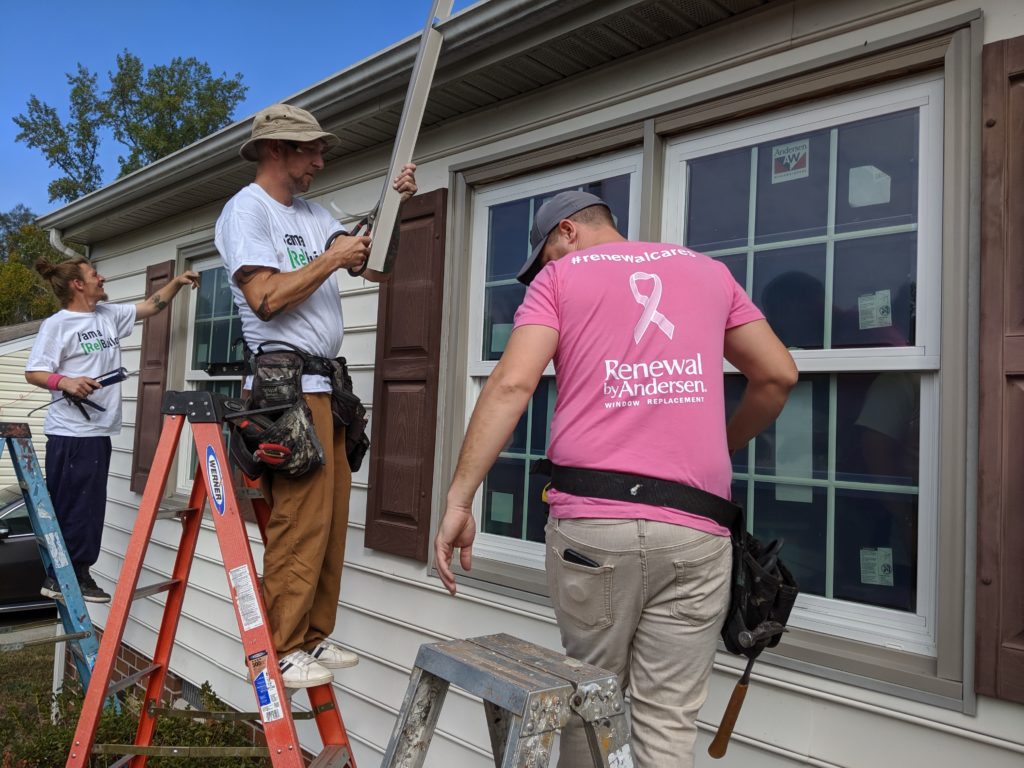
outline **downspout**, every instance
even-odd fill
[[[49,228],[49,239],[51,246],[71,259],[79,258],[83,255],[76,251],[65,244],[62,239],[62,231],[56,228]],[[88,246],[86,246],[86,258],[88,258]]]

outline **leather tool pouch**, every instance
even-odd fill
[[[365,433],[368,422],[365,409],[359,398],[354,394],[351,376],[349,375],[345,358],[340,357],[330,361],[332,390],[331,397],[332,413],[336,427],[346,427],[346,453],[352,473],[358,471],[370,445],[369,436]]]

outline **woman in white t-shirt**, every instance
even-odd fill
[[[121,339],[130,335],[137,319],[144,319],[163,310],[184,284],[198,285],[198,275],[188,270],[170,281],[150,298],[137,304],[100,304],[107,300],[103,277],[85,257],[56,264],[41,259],[35,267],[50,284],[63,308],[42,322],[26,366],[26,381],[53,392],[43,428],[47,437],[46,470],[47,486],[84,599],[91,602],[108,602],[111,596],[98,586],[88,570],[98,560],[106,503],[106,485],[111,453],[111,436],[121,432],[121,387],[100,385],[105,374],[121,371]],[[58,600],[62,593],[54,573],[48,573],[40,593]]]

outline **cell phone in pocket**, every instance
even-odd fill
[[[566,548],[562,554],[563,560],[580,565],[595,568],[601,567],[601,564],[586,556],[570,548]]]

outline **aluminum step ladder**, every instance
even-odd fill
[[[380,768],[422,768],[449,685],[454,685],[482,698],[496,768],[543,768],[548,765],[556,732],[574,717],[582,718],[595,767],[633,768],[632,753],[622,694],[614,674],[504,633],[480,637],[423,645],[418,652],[407,692]]]
[[[315,719],[324,748],[311,765],[317,768],[356,768],[350,744],[331,683],[307,689],[311,712],[292,714],[280,674],[257,574],[226,453],[223,434],[223,397],[210,392],[166,392],[162,404],[163,426],[110,609],[93,672],[93,684],[87,692],[66,764],[70,768],[86,768],[95,754],[124,755],[109,768],[142,768],[149,756],[207,758],[227,756],[268,757],[275,768],[305,768],[305,763],[294,722],[302,717]],[[244,659],[259,712],[225,714],[175,710],[159,706],[205,507],[208,503],[222,557],[243,647]],[[260,720],[267,747],[211,747],[161,746],[152,744],[157,718],[185,716]],[[125,630],[132,601],[164,591],[167,595],[151,665],[108,688],[117,652]],[[95,744],[104,696],[146,679],[146,690],[135,739],[132,744]],[[170,579],[138,588],[143,562],[157,519],[179,519],[183,529]],[[186,419],[190,425],[198,466],[186,509],[162,510],[161,502]]]
[[[0,435],[14,466],[16,476],[24,497],[29,520],[35,535],[44,567],[53,573],[60,586],[62,598],[55,600],[64,634],[54,634],[53,625],[16,628],[0,633],[0,650],[15,650],[28,646],[66,641],[83,687],[88,689],[98,651],[98,643],[55,513],[31,438],[30,426],[26,423],[0,422]]]

